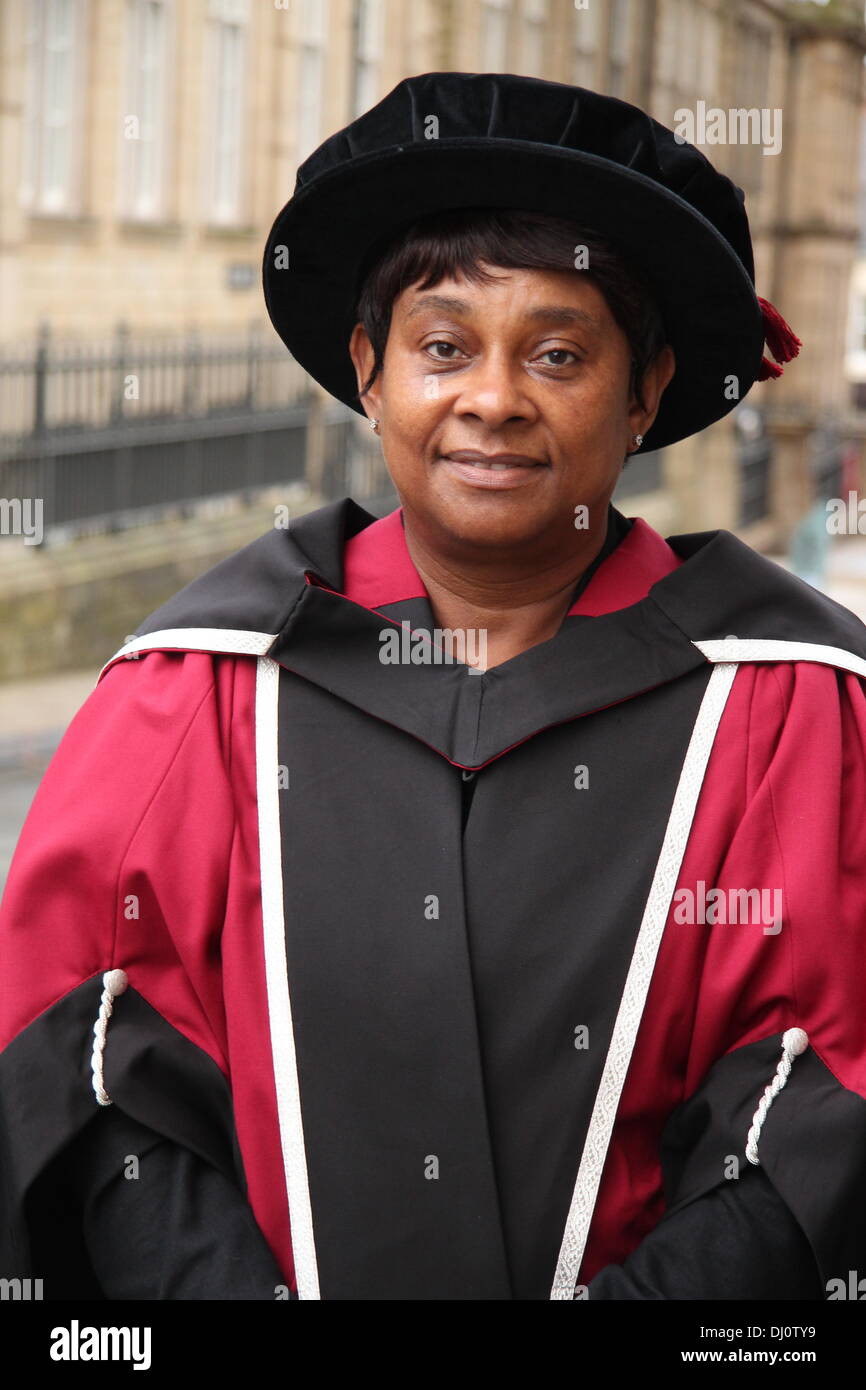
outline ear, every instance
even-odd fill
[[[642,408],[633,396],[628,413],[629,428],[631,435],[639,433],[645,436],[656,418],[664,391],[674,375],[676,368],[675,356],[670,345],[666,344],[660,351],[645,373],[642,394],[647,408]]]
[[[373,369],[375,358],[375,354],[368,335],[362,324],[357,322],[352,332],[349,344],[349,351],[356,373],[358,392],[362,391],[364,385]],[[361,402],[367,411],[369,417],[380,418],[381,414],[378,377],[366,395],[361,397]]]

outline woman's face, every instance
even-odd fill
[[[424,291],[413,285],[395,299],[382,370],[364,400],[371,415],[379,420],[383,453],[409,525],[419,528],[431,545],[574,549],[577,507],[587,506],[591,524],[600,525],[635,433],[646,434],[674,368],[673,352],[666,348],[644,381],[645,410],[629,397],[631,351],[601,292],[581,273],[485,267],[498,277],[491,285],[450,279]],[[349,345],[361,389],[372,369],[373,351],[363,327],[357,324]],[[458,451],[519,454],[523,461],[501,470],[447,457]]]

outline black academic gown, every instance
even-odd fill
[[[299,522],[291,537],[266,537],[191,586],[140,628],[139,651],[183,651],[236,651],[235,663],[277,663],[277,766],[289,773],[280,789],[280,876],[304,1152],[284,1159],[307,1179],[307,1196],[288,1180],[294,1268],[308,1262],[302,1298],[550,1298],[557,1256],[594,1097],[599,1095],[626,974],[689,745],[714,666],[697,641],[720,641],[733,629],[748,641],[833,638],[853,670],[866,651],[860,625],[842,610],[755,567],[766,589],[754,639],[748,631],[748,603],[711,613],[712,566],[685,583],[686,564],[666,578],[668,603],[624,607],[610,626],[570,614],[556,638],[479,678],[436,665],[382,666],[377,648],[382,619],[430,629],[429,602],[415,591],[366,608],[339,596],[341,546],[371,523],[361,509],[343,502]],[[116,998],[104,1057],[117,1143],[149,1145],[152,1201],[172,1191],[173,1237],[130,1284],[104,1238],[135,1202],[139,1232],[152,1231],[147,1196],[111,1171],[109,1110],[86,1113],[78,1090],[44,1153],[77,1145],[68,1184],[90,1211],[83,1240],[109,1294],[166,1297],[273,1297],[281,1278],[295,1287],[264,1188],[276,1175],[256,1150],[247,1095],[256,1009],[239,1042],[230,1035],[238,998],[236,868],[215,889],[225,946],[217,990],[214,964],[171,929],[180,968],[161,950],[128,949],[130,995]],[[823,1297],[825,1272],[850,1255],[851,1243],[817,1249],[815,1202],[798,1203],[781,1174],[747,1166],[739,1184],[723,1183],[715,1168],[744,1104],[754,1109],[756,1075],[770,1081],[783,1024],[810,1022],[768,1013],[760,1027],[717,1039],[716,1059],[733,1057],[734,1079],[708,1085],[716,1140],[697,1141],[707,1093],[696,1085],[663,1117],[667,1218],[660,1189],[641,1241],[600,1239],[589,1281],[592,1297]],[[85,950],[44,1006],[5,1048],[13,1259],[40,1239],[37,1193],[56,1182],[47,1158],[25,1173],[17,1125],[23,1123],[19,1079],[23,1061],[44,1058],[50,1029],[100,1003],[98,967],[124,969],[116,932],[113,953]],[[213,1098],[208,1124],[191,1136],[165,1107],[160,1058],[174,1046],[175,1080]],[[161,773],[162,810],[148,799],[131,886],[165,838],[180,791]],[[171,760],[177,770],[223,759],[242,783],[242,751],[186,731]],[[826,1104],[844,1114],[845,1167],[857,1161],[863,1097],[837,1079]],[[39,854],[38,814],[5,911],[6,941],[15,938],[20,899]],[[795,1062],[788,1095],[828,1086],[825,1065]],[[248,727],[238,684],[216,720],[221,735]],[[204,867],[231,857],[215,801]],[[628,533],[613,511],[606,547],[574,602]],[[162,921],[177,913],[170,886],[147,867]],[[575,766],[595,769],[600,796],[576,799]],[[221,1210],[210,1273],[200,1233]],[[185,985],[197,979],[206,1025],[196,1015]],[[699,552],[707,537],[681,538],[680,558]],[[62,1096],[78,1085],[76,1066],[57,1080]],[[579,1026],[593,1041],[581,1057],[572,1036]],[[156,998],[172,969],[177,998]],[[194,834],[178,812],[175,841]],[[146,1034],[151,1047],[147,1066],[135,1051]],[[690,635],[689,598],[703,630]],[[729,556],[717,570],[736,587]],[[281,1130],[295,1140],[290,1103]],[[270,1008],[271,1046],[281,1018]],[[230,649],[200,634],[222,632]],[[846,1213],[843,1172],[834,1177]],[[233,1085],[228,1112],[221,1078]],[[302,1231],[312,1210],[314,1240]]]

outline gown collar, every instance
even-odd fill
[[[631,523],[611,507],[607,541],[587,584],[577,586],[577,596],[556,635],[482,674],[460,661],[436,660],[435,625],[429,598],[407,550],[399,508],[352,533],[356,516],[346,508],[343,546],[339,556],[332,541],[339,528],[296,537],[311,560],[304,576],[307,584],[287,629],[269,654],[283,666],[355,706],[417,738],[459,768],[478,769],[548,727],[613,704],[675,678],[706,660],[646,595],[652,585],[684,562],[640,517]],[[434,640],[411,640],[411,633],[434,634]]]
[[[810,644],[866,658],[866,627],[850,612],[722,529],[662,537],[640,516],[576,589],[576,598],[556,635],[483,673],[459,662],[434,659],[435,627],[429,599],[406,548],[398,509],[378,520],[347,496],[299,517],[286,529],[272,529],[189,584],[141,623],[137,635],[174,648],[208,649],[208,632],[220,637],[213,650],[264,653],[297,677],[318,685],[336,698],[407,733],[459,768],[478,769],[547,728],[641,695],[709,663],[699,644],[734,636],[747,641]],[[397,660],[383,660],[383,653],[400,638]]]

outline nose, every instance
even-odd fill
[[[536,418],[536,409],[527,391],[522,367],[502,352],[492,352],[479,358],[461,375],[460,390],[453,407],[455,413],[465,418],[476,418],[492,431],[511,421],[519,420],[528,421]]]

